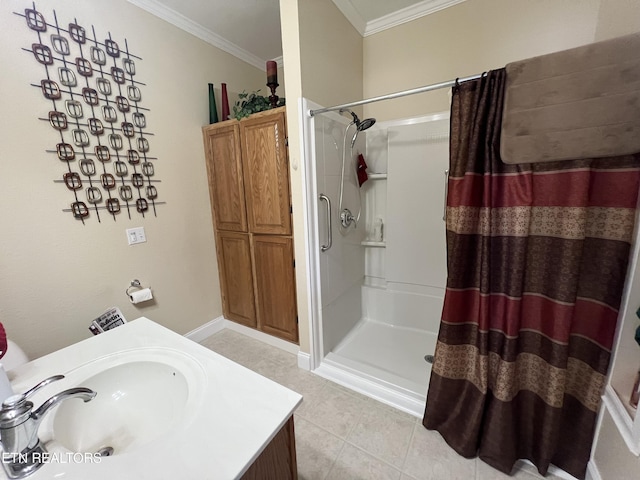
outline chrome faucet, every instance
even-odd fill
[[[26,399],[43,387],[52,382],[63,379],[64,375],[55,375],[44,380],[23,394],[13,395],[4,400],[0,414],[0,442],[2,446],[2,464],[7,475],[12,479],[23,478],[33,473],[44,464],[46,457],[46,449],[40,442],[38,435],[38,429],[45,415],[54,407],[63,401],[72,398],[80,398],[87,402],[92,400],[97,393],[87,388],[72,388],[59,393],[46,400],[37,410],[33,410],[34,404]]]

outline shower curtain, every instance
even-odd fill
[[[640,178],[640,155],[543,163],[507,165],[500,161],[499,146],[505,71],[500,69],[454,87],[451,115],[450,172],[447,206],[447,290],[423,423],[426,428],[438,431],[452,448],[465,457],[479,456],[483,461],[508,474],[518,459],[530,459],[544,475],[552,463],[580,479],[585,477],[599,404],[607,371],[630,250]]]

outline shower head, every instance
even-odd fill
[[[356,130],[352,139],[351,144],[351,148],[353,148],[359,132],[363,131],[371,127],[375,124],[376,120],[375,118],[368,118],[361,121],[356,114],[352,111],[348,109],[340,109],[339,112],[341,114],[346,112],[350,113],[353,119],[352,125],[353,123],[356,127]]]
[[[376,119],[374,118],[368,118],[363,120],[355,123],[358,131],[362,131],[367,129],[374,125],[376,123]]]
[[[346,112],[352,115],[353,120],[353,124],[355,124],[358,131],[362,131],[367,129],[371,127],[376,122],[376,118],[368,118],[361,121],[357,115],[352,111],[348,109],[340,109],[339,112],[341,114]]]

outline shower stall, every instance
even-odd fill
[[[446,281],[446,252],[444,223],[449,129],[448,113],[391,121],[360,120],[354,113],[333,111],[305,117],[304,128],[305,150],[305,170],[310,254],[312,325],[312,367],[317,374],[418,416],[423,413],[430,372],[430,356],[434,353]],[[359,187],[357,169],[359,153],[367,163],[368,179]],[[321,107],[303,99],[303,112]],[[345,227],[345,209],[354,222]]]

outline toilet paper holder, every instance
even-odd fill
[[[130,283],[129,287],[127,288],[125,292],[128,298],[131,294],[133,289],[138,290],[143,288],[141,282],[137,279],[133,279]]]
[[[153,300],[153,293],[150,287],[143,287],[140,281],[134,278],[126,290],[126,294],[132,304],[138,304],[146,302]]]

